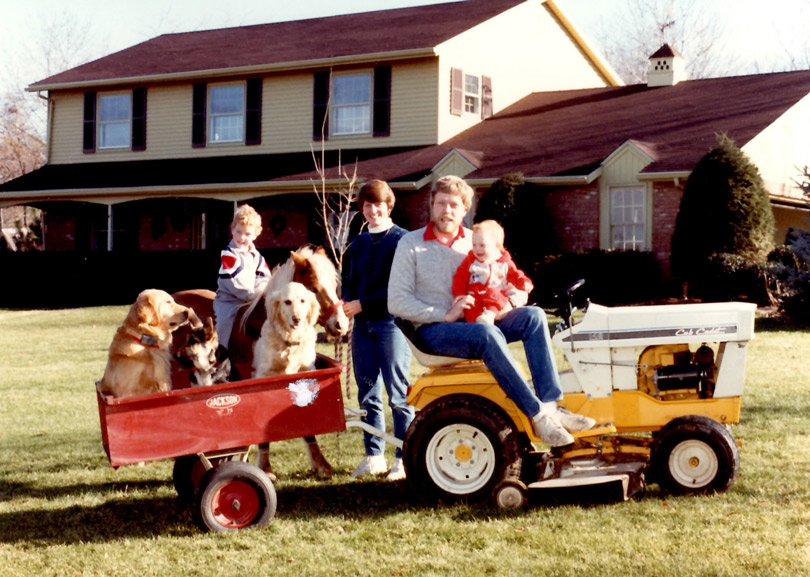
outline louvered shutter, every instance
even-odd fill
[[[493,113],[492,81],[490,77],[482,76],[482,104],[481,111],[482,119],[489,118]]]
[[[193,85],[192,122],[192,147],[206,147],[206,117],[207,83],[199,83]]]
[[[450,113],[456,115],[462,116],[464,100],[464,81],[463,72],[461,69],[453,68],[451,70],[451,100]]]
[[[256,145],[261,144],[261,122],[262,92],[263,82],[261,78],[253,78],[247,80],[246,86],[247,90],[246,103],[246,136],[245,143],[248,145]]]
[[[391,89],[391,66],[381,66],[374,69],[373,119],[373,136],[377,137],[390,136],[390,111]]]
[[[328,139],[329,130],[328,121],[328,109],[329,95],[330,73],[328,70],[314,73],[313,123],[313,140],[319,141],[323,139]]]
[[[96,149],[95,145],[96,127],[96,92],[88,92],[84,94],[83,127],[83,153],[94,153]]]
[[[142,151],[146,149],[146,125],[147,91],[145,87],[133,89],[132,118],[131,136],[132,142],[132,151]]]

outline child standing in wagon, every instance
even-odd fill
[[[213,305],[215,315],[217,336],[221,345],[228,348],[235,318],[239,307],[249,302],[262,293],[270,278],[270,270],[265,260],[255,247],[254,242],[262,230],[260,215],[251,206],[243,204],[236,210],[231,226],[232,240],[221,253],[221,261],[218,278],[218,286]]]
[[[474,298],[473,304],[464,311],[466,322],[479,322],[492,324],[512,308],[526,304],[527,295],[533,288],[533,283],[514,263],[508,251],[504,249],[504,230],[495,220],[486,220],[473,225],[472,242],[473,247],[457,269],[453,279],[452,290],[454,298],[470,295]],[[503,309],[511,304],[507,311]]]

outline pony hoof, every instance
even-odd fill
[[[328,465],[324,466],[318,466],[313,469],[314,474],[318,477],[328,479],[333,477],[334,473],[334,470],[331,466]]]

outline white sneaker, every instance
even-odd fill
[[[364,458],[351,475],[356,478],[367,475],[376,475],[384,473],[388,470],[384,455],[373,455],[364,457]]]
[[[573,413],[562,407],[558,407],[556,416],[561,425],[570,433],[576,433],[589,430],[594,427],[595,423],[594,419],[586,416]]]
[[[396,458],[393,463],[391,468],[386,478],[389,481],[395,481],[402,480],[406,478],[406,474],[403,462],[401,458]]]
[[[541,412],[532,419],[535,433],[543,442],[552,447],[564,446],[573,443],[574,439],[571,435],[560,423],[557,419],[555,414],[545,413]]]

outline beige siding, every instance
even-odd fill
[[[801,169],[810,163],[810,139],[803,128],[810,125],[810,96],[806,96],[748,143],[741,148],[759,169],[769,191],[774,196],[802,200],[802,191],[795,186],[795,180],[801,180]]]
[[[51,96],[54,104],[51,159],[52,163],[72,163],[129,160],[144,160],[250,154],[265,154],[309,151],[312,140],[312,115],[313,77],[309,72],[269,76],[263,81],[262,144],[255,146],[229,143],[196,148],[191,147],[192,84],[152,86],[147,89],[147,147],[145,151],[116,150],[98,151],[94,154],[83,154],[82,147],[83,92],[56,93]],[[435,59],[416,62],[393,63],[392,72],[391,136],[380,138],[370,136],[332,137],[326,144],[326,148],[356,148],[427,145],[437,143],[435,102],[438,84]],[[371,67],[352,69],[371,71]]]
[[[438,106],[439,112],[439,137],[442,142],[480,121],[480,116],[465,112],[461,117],[450,114],[450,68],[460,68],[467,74],[489,76],[492,80],[494,113],[499,111],[532,92],[605,86],[604,80],[575,45],[555,18],[538,2],[527,2],[473,28],[438,47],[440,57],[439,72],[440,86]]]

